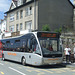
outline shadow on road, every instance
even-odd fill
[[[64,64],[57,64],[55,65],[50,65],[38,66],[26,65],[28,66],[41,69],[47,69],[58,68],[65,68],[67,66]]]
[[[65,68],[67,64],[60,64],[52,65],[48,65],[38,66],[34,66],[26,64],[26,67],[32,67],[42,69],[46,69],[59,68]],[[12,63],[22,65],[21,63],[14,61],[8,60],[6,60],[4,61]]]

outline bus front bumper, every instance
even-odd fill
[[[64,58],[60,57],[62,58],[43,58],[43,62],[42,60],[43,65],[44,65],[51,64],[49,65],[55,64],[59,64],[63,62],[62,59]]]

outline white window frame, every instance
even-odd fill
[[[20,23],[20,30],[24,29],[23,28],[23,23]]]
[[[19,18],[19,11],[17,11],[16,14],[16,20],[20,19]]]
[[[32,28],[32,21],[29,21],[25,22],[25,29],[27,30]]]
[[[20,10],[20,19],[23,18],[23,10]]]
[[[14,25],[13,25],[11,26],[10,27],[10,32],[14,32]]]
[[[26,8],[25,11],[25,16],[33,15],[32,14],[32,6],[30,6]]]
[[[11,14],[10,15],[10,21],[14,21],[14,13],[13,13]]]
[[[19,31],[19,24],[16,24],[16,31]]]

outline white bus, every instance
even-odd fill
[[[2,45],[1,49],[2,51],[2,60],[5,60],[6,59],[15,61],[20,62],[24,65],[28,64],[38,66],[42,65],[46,65],[51,64],[49,65],[54,64],[61,64],[63,60],[63,52],[61,46],[63,45],[59,43],[61,43],[60,39],[60,35],[59,33],[47,32],[43,32],[39,31],[41,32],[30,32],[22,36],[17,37],[13,38],[5,39],[0,40],[0,41]]]

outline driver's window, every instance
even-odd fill
[[[33,38],[32,41],[32,48],[33,52],[37,54],[41,54],[40,51],[39,45],[38,44],[36,38]]]

